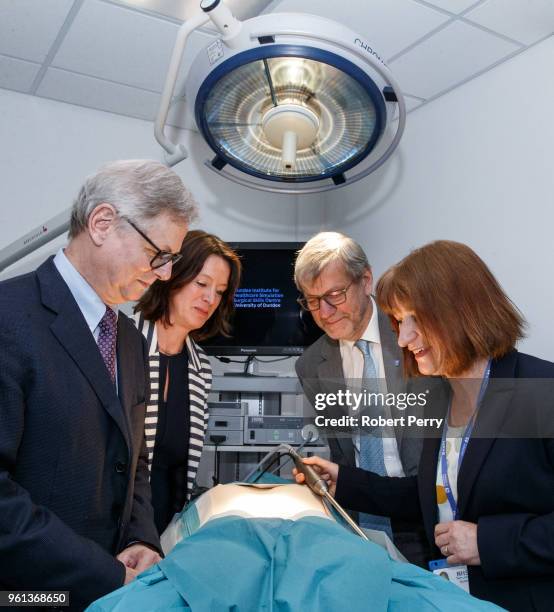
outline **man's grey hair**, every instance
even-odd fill
[[[69,234],[70,239],[80,234],[86,227],[90,216],[96,207],[104,203],[109,203],[114,207],[120,217],[125,217],[134,222],[148,221],[163,213],[169,214],[174,220],[190,224],[197,216],[197,206],[191,194],[185,187],[177,174],[161,163],[153,160],[121,160],[105,164],[93,175],[86,178],[72,207]]]
[[[325,267],[332,262],[340,262],[351,279],[355,281],[361,279],[366,270],[371,270],[367,257],[361,246],[351,238],[338,232],[320,232],[311,238],[298,253],[295,264],[294,279],[297,287],[301,292],[304,285],[312,282],[319,277]]]

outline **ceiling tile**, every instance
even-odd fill
[[[554,0],[489,0],[463,16],[474,22],[526,44],[531,44],[553,33],[554,29]]]
[[[431,4],[443,9],[452,13],[459,14],[471,6],[476,4],[481,0],[426,0],[427,3]]]
[[[40,68],[41,65],[0,55],[0,87],[23,92],[28,92]]]
[[[421,98],[428,98],[456,85],[519,49],[519,46],[462,22],[454,22],[391,63],[389,67],[403,90]]]
[[[73,0],[1,0],[0,5],[0,53],[32,61],[42,62],[46,56],[60,29],[73,3]]]
[[[155,111],[158,95],[153,93],[119,84],[77,74],[54,68],[50,68],[46,73],[37,91],[37,95],[74,104],[145,119],[150,119]]]
[[[410,0],[351,0],[343,1],[338,9],[336,1],[310,0],[284,0],[275,6],[273,12],[302,12],[314,14],[340,22],[366,38],[371,45],[383,58],[390,58],[449,19],[446,15]]]
[[[178,29],[177,25],[133,10],[95,0],[90,0],[82,8],[52,63],[56,67],[158,92],[162,89]],[[187,70],[199,50],[214,38],[196,31],[190,38],[185,51],[182,72]]]
[[[412,97],[405,94],[404,97],[406,108],[406,112],[408,113],[421,105],[426,101],[421,99]],[[395,120],[398,116],[398,110],[396,109],[393,116]]]
[[[408,112],[419,106],[423,103],[425,102],[425,100],[418,98],[412,97],[406,94],[404,96],[405,98],[406,108]]]
[[[50,68],[46,73],[37,92],[39,96],[86,107],[129,116],[153,122],[158,110],[160,95],[155,93],[91,77],[81,75],[54,68]],[[169,112],[167,124],[179,127],[187,127],[192,128],[194,125],[191,119],[185,116],[182,102],[178,101]]]

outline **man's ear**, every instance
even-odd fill
[[[107,203],[102,203],[95,208],[88,219],[87,226],[87,230],[93,242],[96,246],[101,246],[105,241],[109,234],[114,228],[117,221],[117,214],[113,206]]]
[[[367,269],[364,273],[362,279],[364,290],[365,295],[369,297],[373,291],[373,276],[371,270]]]

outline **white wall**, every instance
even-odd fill
[[[0,249],[70,206],[85,176],[91,173],[101,164],[114,159],[133,158],[162,159],[160,148],[153,138],[153,125],[148,122],[16,93],[0,89]],[[301,240],[321,228],[325,211],[315,197],[299,200],[292,196],[267,194],[246,189],[218,177],[204,167],[203,161],[214,156],[197,132],[180,130],[176,136],[189,147],[190,157],[175,168],[199,203],[201,216],[197,226],[229,240],[272,241]],[[33,268],[66,240],[61,237],[0,274],[1,279]]]
[[[554,266],[554,85],[553,71],[554,41],[552,37],[478,78],[408,115],[407,128],[399,150],[383,169],[357,184],[331,193],[333,215],[328,218],[329,227],[336,227],[358,239],[367,251],[377,276],[413,249],[435,239],[451,239],[467,243],[485,260],[529,322],[528,337],[520,346],[523,350],[554,361],[554,284],[552,273]]]
[[[162,160],[161,149],[154,140],[152,123],[30,96],[0,89],[0,240],[0,249],[70,207],[84,177],[108,160],[129,158],[146,158]],[[196,132],[178,130],[171,134],[189,147],[189,158],[174,168],[193,193],[199,205],[200,218],[196,226],[216,234],[225,240],[260,241],[295,241],[305,239],[325,226],[325,198],[310,196],[299,199],[293,196],[268,194],[247,189],[220,178],[204,167],[203,162],[214,154]],[[0,273],[0,280],[34,269],[67,241],[64,234]],[[260,371],[293,375],[294,359],[279,363],[260,365]],[[224,368],[214,360],[214,373],[219,374],[225,369],[242,370],[242,366],[235,364]],[[130,311],[131,304],[123,308]]]
[[[181,131],[178,136],[189,144],[190,157],[175,168],[199,201],[202,216],[198,225],[229,240],[301,240],[324,227],[341,229],[357,238],[367,250],[377,275],[418,245],[443,237],[468,243],[485,259],[530,323],[529,338],[522,343],[523,350],[554,360],[554,332],[550,323],[554,300],[554,286],[549,273],[554,261],[552,244],[554,177],[553,165],[554,122],[550,111],[554,103],[554,83],[551,59],[554,55],[554,38],[550,38],[453,92],[411,113],[399,151],[383,169],[357,184],[323,195],[298,198],[251,191],[219,178],[203,167],[203,160],[212,155],[197,133]],[[130,157],[161,158],[151,123],[6,91],[0,91],[0,249],[70,205],[83,177],[107,160]],[[34,267],[55,247],[47,247],[1,274],[0,278]]]

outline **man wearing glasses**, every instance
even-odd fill
[[[325,333],[297,359],[296,370],[307,398],[313,406],[317,394],[334,394],[347,388],[360,391],[401,393],[406,390],[402,375],[401,352],[388,318],[379,311],[372,295],[372,272],[366,256],[360,245],[351,238],[336,232],[322,232],[311,238],[299,252],[295,264],[295,282],[302,296],[298,301],[304,309],[310,311],[316,323]],[[410,476],[416,474],[421,450],[421,440],[403,438],[401,429],[382,436],[370,436],[366,430],[355,429],[348,432],[326,432],[332,461],[341,464],[360,467],[388,476]],[[359,515],[359,523],[364,527],[385,531],[410,561],[426,567],[427,546],[426,539],[421,526],[402,524],[391,525],[389,519],[370,515]],[[325,416],[337,417],[359,415],[361,410],[328,406],[325,411]],[[391,416],[385,407],[381,407],[385,417]]]
[[[68,590],[71,609],[82,609],[93,600],[125,584],[158,559],[159,542],[153,519],[144,444],[147,357],[143,339],[129,319],[117,310],[118,304],[137,299],[154,281],[168,279],[197,206],[175,172],[154,161],[132,160],[109,163],[85,180],[72,209],[68,245],[32,273],[0,283],[0,590]]]

